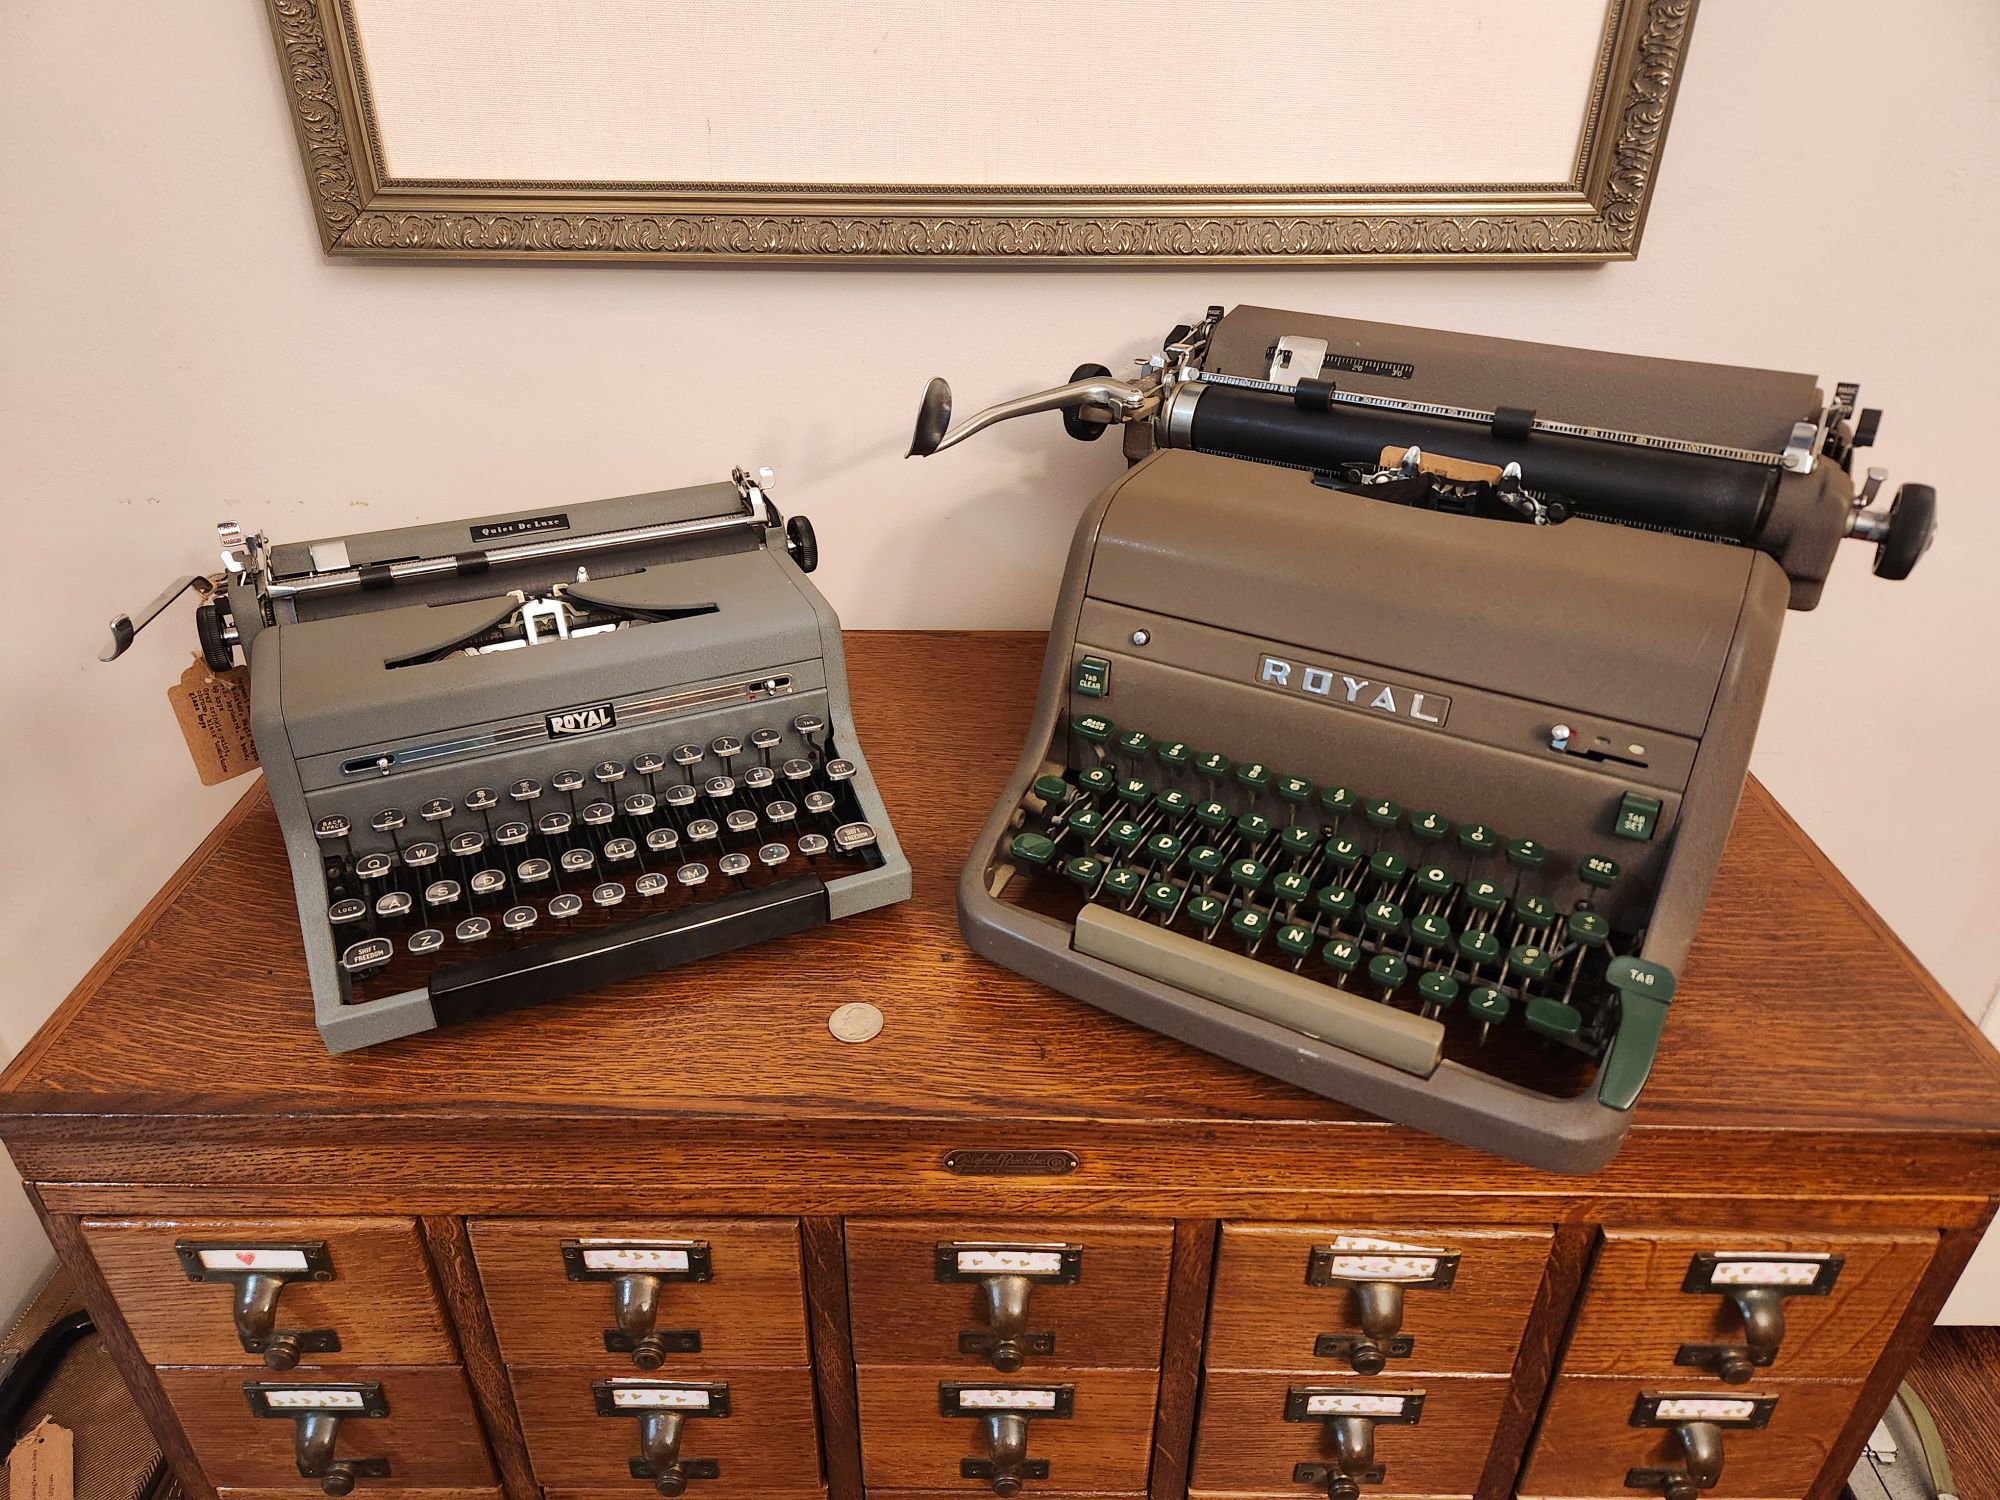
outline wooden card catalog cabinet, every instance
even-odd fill
[[[189,1500],[380,1494],[400,1500],[940,1500],[946,1496],[1239,1500],[1832,1500],[2000,1195],[2000,1062],[1756,786],[1748,791],[1650,1083],[1621,1155],[1592,1179],[1552,1177],[1427,1138],[1231,1067],[972,958],[956,941],[949,877],[1020,739],[1040,643],[1015,637],[856,637],[848,658],[884,789],[920,878],[910,904],[577,999],[333,1058],[313,1031],[282,849],[261,793],[245,800],[0,1080],[0,1135]],[[857,998],[881,1005],[888,1024],[865,1044],[836,1041],[826,1016]],[[1802,943],[1839,964],[1783,962]],[[1885,1055],[1911,1086],[1881,1087]],[[1764,914],[1786,912],[1784,948]]]

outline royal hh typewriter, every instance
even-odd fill
[[[280,545],[222,526],[224,574],[179,581],[138,620],[116,619],[108,660],[185,588],[205,594],[196,619],[208,666],[226,671],[239,649],[249,667],[251,725],[292,866],[319,1029],[332,1051],[345,1051],[694,960],[907,898],[911,880],[855,737],[836,616],[806,578],[818,559],[810,523],[778,514],[766,480],[739,472],[728,482],[528,512]]]
[[[1878,510],[1879,470],[1856,493],[1848,469],[1879,420],[1843,385],[1829,402],[1806,376],[1632,357],[1244,307],[1178,328],[1129,381],[1086,365],[1064,387],[990,408],[951,428],[949,387],[932,382],[911,451],[930,454],[1004,418],[1051,409],[1082,439],[1122,423],[1130,467],[1084,514],[1068,560],[1028,746],[965,868],[959,893],[962,930],[981,953],[1110,1011],[1320,1093],[1535,1166],[1585,1172],[1614,1154],[1648,1071],[1738,800],[1784,610],[1814,606],[1843,536],[1876,543],[1875,572],[1901,579],[1929,544],[1936,498],[1915,484]]]

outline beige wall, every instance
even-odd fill
[[[1889,414],[1874,460],[1941,487],[1943,541],[1910,585],[1882,585],[1850,547],[1820,611],[1791,617],[1755,768],[1967,1009],[1978,1013],[2000,977],[1995,588],[2000,536],[1989,428],[2000,327],[1990,270],[2000,223],[1993,182],[2000,19],[1991,7],[1943,0],[1713,3],[1703,8],[1642,259],[1601,269],[1115,273],[384,266],[328,263],[317,249],[269,38],[256,0],[177,5],[16,0],[0,14],[0,490],[10,541],[0,663],[14,752],[0,883],[0,1041],[16,1049],[241,789],[197,787],[161,698],[192,642],[184,608],[114,668],[94,663],[107,615],[145,602],[170,573],[213,567],[212,522],[230,515],[290,536],[712,479],[735,463],[775,464],[783,503],[815,517],[827,559],[818,579],[850,625],[1041,625],[1075,512],[1118,465],[1114,447],[1070,444],[1051,418],[1016,425],[925,465],[899,458],[925,378],[949,373],[965,405],[1053,382],[1084,358],[1117,364],[1206,303],[1248,300],[1667,355],[1775,365],[1856,380]],[[11,1190],[0,1190],[0,1307],[31,1275],[33,1231]],[[221,928],[212,983],[186,997],[188,1025],[228,999],[235,953]],[[2000,1321],[1999,1269],[1959,1300],[1964,1315]],[[1079,104],[1079,115],[1130,112],[1123,99]],[[1883,1058],[1885,1087],[1921,1088]]]

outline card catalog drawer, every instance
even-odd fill
[[[1587,1280],[1578,1318],[1563,1360],[1564,1372],[1647,1375],[1699,1383],[1753,1383],[1771,1376],[1862,1378],[1875,1366],[1936,1245],[1934,1234],[1863,1236],[1607,1231]]]
[[[1221,1231],[1206,1359],[1210,1369],[1311,1369],[1396,1377],[1416,1373],[1502,1373],[1511,1371],[1520,1339],[1541,1282],[1552,1237],[1551,1231],[1226,1224]]]
[[[1149,1368],[1159,1364],[1172,1240],[1172,1225],[1078,1221],[850,1220],[845,1227],[855,1361],[885,1364],[944,1363],[1008,1373],[1050,1365]]]
[[[322,1494],[326,1477],[350,1482],[355,1493],[487,1489],[495,1479],[465,1380],[458,1368],[364,1368],[304,1374],[249,1373],[240,1369],[161,1369],[157,1375],[207,1477],[219,1487],[271,1490],[293,1496]]]
[[[800,1247],[796,1221],[787,1219],[562,1221],[482,1219],[471,1222],[469,1232],[496,1335],[509,1364],[601,1367],[606,1373],[715,1365],[804,1365],[809,1359],[804,1313]]]
[[[703,1365],[698,1374],[677,1369],[644,1376],[632,1371],[608,1375],[589,1369],[514,1369],[509,1372],[535,1478],[550,1491],[615,1491],[628,1495],[652,1493],[663,1475],[670,1489],[677,1478],[697,1500],[818,1494],[822,1484],[811,1373],[805,1369],[738,1369]]]
[[[930,1368],[865,1366],[857,1370],[864,1480],[871,1494],[887,1489],[991,1491],[996,1478],[1018,1477],[1028,1496],[1074,1492],[1137,1493],[1146,1489],[1158,1376],[1152,1371],[1036,1367],[1013,1376],[971,1371],[955,1364]]]
[[[413,1220],[392,1218],[245,1220],[84,1220],[81,1232],[145,1358],[161,1365],[262,1365],[274,1369],[369,1364],[454,1363],[458,1356],[440,1310],[428,1262]]]
[[[1212,1371],[1205,1379],[1190,1491],[1203,1493],[1326,1494],[1330,1477],[1351,1474],[1365,1495],[1469,1496],[1475,1491],[1500,1420],[1509,1382],[1504,1378],[1384,1378]]]
[[[1809,1489],[1859,1397],[1860,1383],[1799,1383],[1760,1380],[1736,1389],[1701,1383],[1566,1376],[1556,1381],[1518,1494],[1525,1500],[1586,1497],[1590,1500],[1630,1500],[1646,1494],[1661,1495],[1706,1463],[1714,1473],[1693,1476],[1703,1500],[1795,1500]]]

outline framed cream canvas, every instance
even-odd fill
[[[465,259],[981,263],[1280,263],[1628,258],[1637,252],[1695,9],[1691,0],[1166,0],[1127,13],[1043,0],[267,0],[326,249],[344,255]]]

